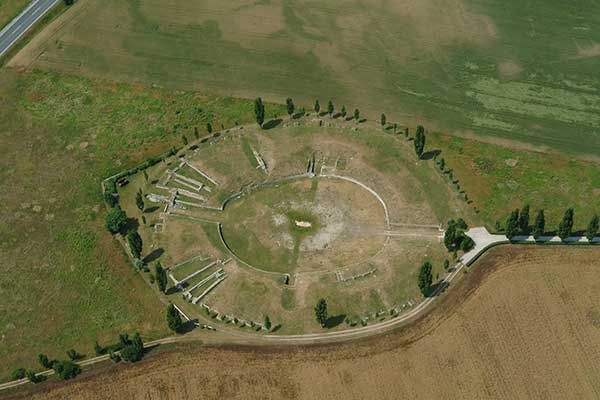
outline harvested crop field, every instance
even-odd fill
[[[600,22],[600,5],[590,1],[568,2],[553,0],[516,1],[478,0],[313,1],[230,1],[88,0],[80,2],[59,18],[11,61],[11,65],[22,65],[128,81],[139,81],[189,90],[193,88],[249,98],[259,96],[281,102],[288,96],[307,102],[319,97],[376,114],[382,111],[408,125],[423,120],[428,126],[451,133],[516,140],[542,148],[548,146],[568,152],[599,155],[600,99],[598,72],[600,35],[594,27]]]
[[[427,316],[416,323],[389,335],[354,343],[302,348],[208,347],[187,345],[168,351],[158,351],[135,366],[110,366],[99,368],[68,384],[54,382],[39,387],[38,392],[22,392],[9,398],[80,399],[277,398],[303,399],[426,398],[537,398],[541,399],[598,398],[600,391],[599,371],[600,359],[600,285],[596,268],[600,249],[577,247],[498,247],[491,251],[471,269]]]

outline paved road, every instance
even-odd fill
[[[33,0],[27,8],[18,16],[9,23],[0,33],[0,56],[7,52],[17,41],[21,37],[41,18],[55,5],[61,0]]]

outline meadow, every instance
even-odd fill
[[[569,153],[600,157],[600,76],[600,33],[593,28],[600,23],[600,3],[589,1],[534,0],[530,2],[485,0],[407,0],[390,2],[349,0],[316,2],[307,0],[223,1],[86,0],[74,6],[27,46],[10,64],[78,73],[130,82],[138,82],[188,90],[195,89],[251,98],[259,95],[279,103],[289,96],[308,103],[319,97],[369,112],[373,117],[382,112],[411,126],[424,121],[431,129],[487,141],[508,140],[513,144],[524,143],[540,149],[552,148]]]
[[[229,126],[250,121],[253,105],[245,100],[202,96],[196,93],[177,92],[41,72],[22,73],[4,68],[0,76],[0,147],[2,151],[0,162],[0,250],[3,272],[0,282],[0,360],[0,379],[7,379],[11,370],[19,366],[37,367],[37,354],[43,352],[52,357],[66,358],[65,350],[72,348],[91,356],[95,339],[105,343],[114,341],[117,333],[138,331],[147,339],[165,336],[168,332],[164,320],[164,308],[153,291],[148,288],[127,261],[121,249],[104,229],[104,209],[99,182],[104,178],[140,162],[149,156],[162,153],[172,145],[180,146],[183,133],[191,137],[195,126],[205,135],[206,123]]]
[[[24,9],[30,2],[29,0],[2,0],[0,3],[0,31],[6,25]]]
[[[492,231],[496,230],[497,221],[503,227],[510,212],[515,209],[522,209],[526,203],[531,207],[530,216],[532,224],[537,210],[544,209],[546,220],[546,228],[548,232],[556,231],[566,209],[572,207],[575,212],[575,223],[574,230],[583,233],[592,217],[600,213],[600,166],[596,163],[577,159],[558,153],[549,153],[513,149],[509,147],[491,144],[440,134],[430,134],[429,141],[431,148],[442,150],[438,158],[442,158],[469,197],[473,208],[482,222]]]

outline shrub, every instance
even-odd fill
[[[163,160],[163,157],[157,156],[153,157],[151,157],[147,159],[145,164],[147,168],[157,164]]]

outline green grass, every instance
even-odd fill
[[[126,260],[119,246],[104,229],[104,208],[100,191],[102,178],[137,164],[149,156],[160,154],[172,145],[179,143],[181,135],[211,120],[231,126],[237,121],[249,121],[252,114],[252,103],[243,100],[202,97],[195,93],[171,92],[161,89],[120,84],[42,72],[19,73],[5,68],[0,75],[0,144],[3,156],[0,162],[0,179],[5,189],[0,194],[0,248],[6,273],[0,279],[0,289],[4,299],[0,307],[0,335],[3,341],[0,347],[0,379],[5,379],[14,367],[37,368],[36,355],[42,351],[52,358],[63,357],[69,347],[91,356],[95,339],[105,343],[114,341],[120,331],[139,331],[147,340],[168,334],[164,321],[163,306]]]
[[[551,231],[556,230],[565,210],[569,207],[575,207],[575,230],[584,230],[593,215],[600,212],[600,168],[597,164],[578,160],[557,154],[549,154],[518,150],[438,134],[430,136],[432,147],[440,149],[448,167],[454,170],[454,177],[458,179],[461,185],[473,201],[473,206],[479,210],[479,215],[488,228],[494,230],[497,219],[503,224],[511,210],[529,204],[531,208],[530,216],[532,224],[537,209],[541,208],[545,210],[547,229]]]
[[[257,168],[258,166],[258,162],[253,152],[252,146],[248,137],[244,137],[242,140],[242,149],[248,161],[253,168]]]
[[[296,301],[295,296],[293,291],[287,288],[284,288],[282,292],[281,300],[281,304],[284,310],[290,311],[293,310],[296,306]]]
[[[399,3],[345,0],[332,4],[304,0],[248,4],[241,0],[220,3],[177,0],[168,4],[158,0],[116,1],[91,2],[55,36],[42,43],[45,55],[33,61],[36,66],[166,85],[186,89],[197,87],[223,93],[237,93],[250,98],[260,96],[281,101],[289,96],[308,106],[319,96],[322,104],[332,98],[338,109],[344,103],[350,111],[356,106],[372,117],[386,111],[389,120],[410,126],[422,120],[444,132],[463,131],[526,142],[538,146],[550,146],[567,152],[600,155],[599,119],[600,87],[598,47],[600,33],[594,27],[600,23],[600,4],[592,2],[549,0],[515,1],[479,0],[411,1],[405,6]],[[114,16],[120,16],[119,29],[113,29]],[[267,117],[273,114],[267,106]]]
[[[0,30],[9,23],[25,9],[30,2],[30,0],[0,0]]]

